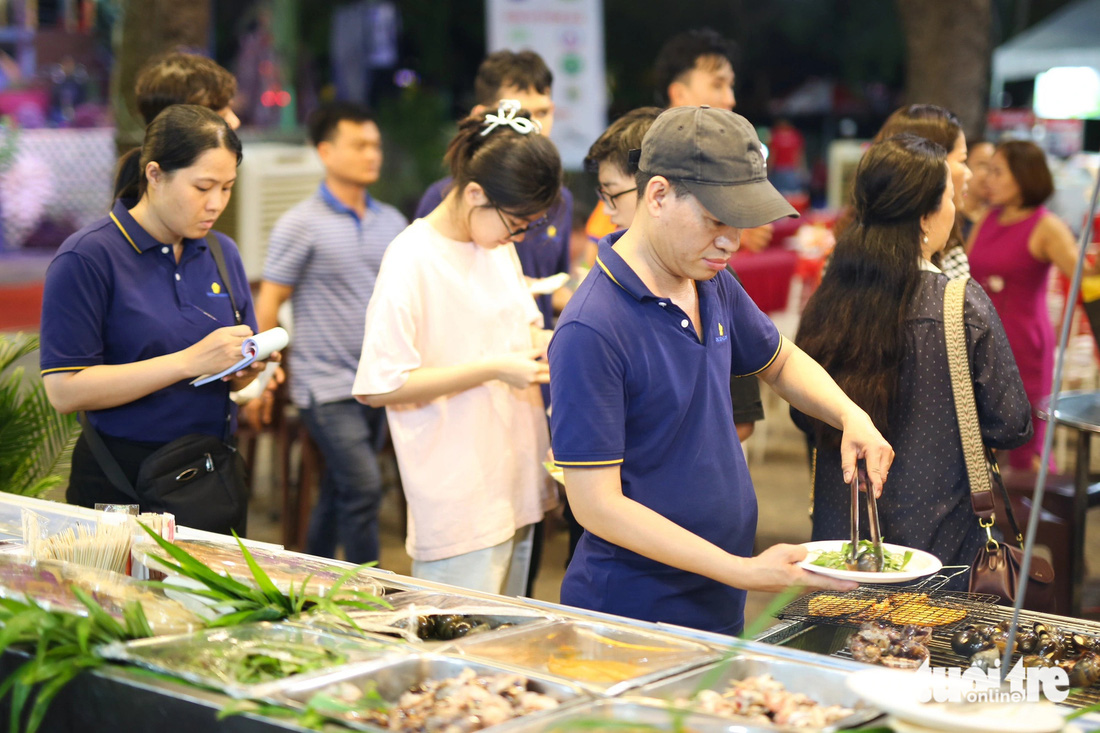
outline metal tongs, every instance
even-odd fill
[[[881,572],[884,566],[884,553],[881,540],[880,524],[877,509],[877,502],[872,488],[864,470],[857,468],[851,484],[851,539],[850,552],[846,562],[848,570],[866,572]],[[872,549],[859,552],[859,496],[861,479],[863,482],[868,503],[869,527],[872,544]]]

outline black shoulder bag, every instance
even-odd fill
[[[117,461],[83,414],[81,420],[89,446],[99,465],[113,485],[138,503],[142,512],[167,512],[174,515],[178,524],[197,529],[228,534],[231,529],[243,535],[246,527],[248,491],[244,462],[236,448],[228,442],[231,422],[229,400],[227,396],[224,438],[197,433],[186,435],[161,447],[142,462],[135,486],[131,485]],[[228,275],[221,246],[212,233],[206,239],[233,309],[236,325],[242,322]]]

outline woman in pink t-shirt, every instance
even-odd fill
[[[1053,182],[1043,150],[1030,141],[1008,141],[998,145],[988,166],[987,189],[992,209],[973,226],[968,247],[971,274],[986,290],[1001,319],[1033,410],[1050,395],[1056,339],[1045,300],[1052,265],[1071,277],[1076,264],[1077,248],[1072,233],[1066,225],[1042,205],[1054,192]],[[1010,454],[1010,466],[1027,470],[1037,468],[1046,424],[1036,418],[1034,437],[1030,442]]]
[[[526,587],[533,525],[558,501],[548,484],[540,462],[548,451],[548,431],[539,385],[550,380],[544,352],[550,338],[521,271],[514,243],[522,242],[524,233],[546,223],[545,215],[557,199],[561,185],[561,163],[555,147],[511,100],[503,100],[498,112],[464,119],[446,154],[454,182],[442,203],[424,218],[414,221],[387,248],[367,312],[364,342],[353,392],[360,401],[386,409],[409,511],[407,547],[416,577],[496,593],[521,595]]]

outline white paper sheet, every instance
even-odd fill
[[[220,373],[200,376],[190,383],[197,387],[217,380],[241,370],[247,367],[255,361],[264,361],[273,353],[286,347],[289,342],[289,335],[286,330],[280,327],[275,328],[254,335],[243,342],[241,350],[244,358]]]

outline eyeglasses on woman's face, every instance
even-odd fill
[[[549,222],[548,216],[544,216],[531,222],[527,222],[526,225],[516,229],[513,229],[501,208],[490,201],[490,204],[497,213],[508,234],[508,239],[514,239],[525,235],[531,232],[545,227]]]

